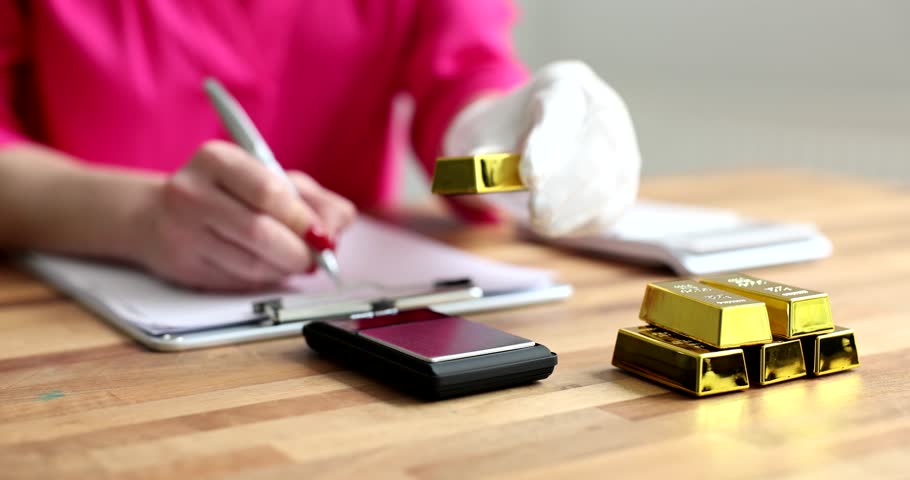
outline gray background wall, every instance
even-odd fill
[[[522,14],[514,32],[517,52],[533,69],[556,59],[577,58],[587,62],[626,99],[638,132],[643,155],[645,175],[754,166],[788,166],[820,169],[899,182],[910,182],[910,1],[896,0],[516,0]],[[412,171],[407,182],[410,198],[423,192]]]

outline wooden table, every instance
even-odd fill
[[[557,269],[578,291],[568,302],[473,316],[477,320],[544,343],[559,354],[559,366],[548,380],[524,387],[441,402],[422,403],[317,357],[297,338],[175,354],[150,353],[6,261],[0,269],[0,478],[235,478],[382,477],[430,479],[477,477],[539,478],[661,476],[668,478],[738,477],[750,478],[910,476],[910,315],[910,190],[804,173],[742,173],[651,179],[642,188],[645,197],[727,207],[758,217],[816,221],[835,243],[835,255],[825,261],[757,270],[764,277],[829,292],[836,322],[856,329],[862,367],[851,372],[703,399],[690,398],[628,375],[609,365],[617,328],[638,324],[637,312],[645,283],[670,278],[669,272],[608,262],[516,241],[507,228],[453,229],[450,222],[423,223],[427,232],[480,255],[511,262]]]

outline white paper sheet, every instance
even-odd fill
[[[335,290],[334,283],[323,273],[292,278],[284,290],[238,295],[213,294],[183,289],[131,268],[54,255],[32,254],[26,260],[27,266],[76,297],[103,307],[107,311],[151,333],[185,331],[248,321],[253,318],[251,306],[254,301],[283,295],[311,294],[321,297]],[[552,284],[552,272],[491,261],[377,221],[361,218],[339,239],[337,252],[342,277],[347,285],[362,289],[365,285],[391,289],[423,285],[429,288],[435,281],[443,279],[469,278],[485,291],[508,291],[542,287]]]
[[[680,275],[703,275],[726,271],[739,270],[825,258],[832,253],[831,243],[812,223],[803,223],[764,221],[739,215],[730,210],[678,204],[640,199],[613,225],[594,234],[561,238],[543,238],[536,235],[529,229],[528,198],[526,191],[487,195],[514,216],[527,237],[543,242],[646,264],[664,264]]]

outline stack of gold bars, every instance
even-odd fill
[[[696,280],[682,280],[648,284],[639,315],[648,325],[619,329],[612,365],[698,397],[740,390],[759,385],[763,386],[807,376],[818,376],[858,367],[859,362],[853,330],[834,325],[827,294],[760,279],[738,273]]]

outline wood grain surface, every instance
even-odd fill
[[[558,270],[562,279],[576,286],[576,294],[566,302],[470,316],[476,320],[543,343],[559,354],[559,366],[548,380],[527,386],[440,402],[423,403],[315,356],[299,337],[176,354],[149,352],[6,260],[0,266],[0,478],[194,478],[401,478],[405,479],[506,478],[751,478],[908,477],[910,448],[910,191],[805,172],[739,172],[649,179],[643,184],[643,197],[731,208],[759,218],[816,221],[835,244],[834,257],[818,262],[754,270],[759,276],[830,293],[836,323],[855,328],[862,367],[850,372],[696,400],[621,372],[609,365],[617,328],[638,324],[637,313],[645,283],[672,278],[668,271],[612,262],[516,240],[508,227],[465,228],[445,219],[406,217],[408,224],[459,247],[489,258]]]

